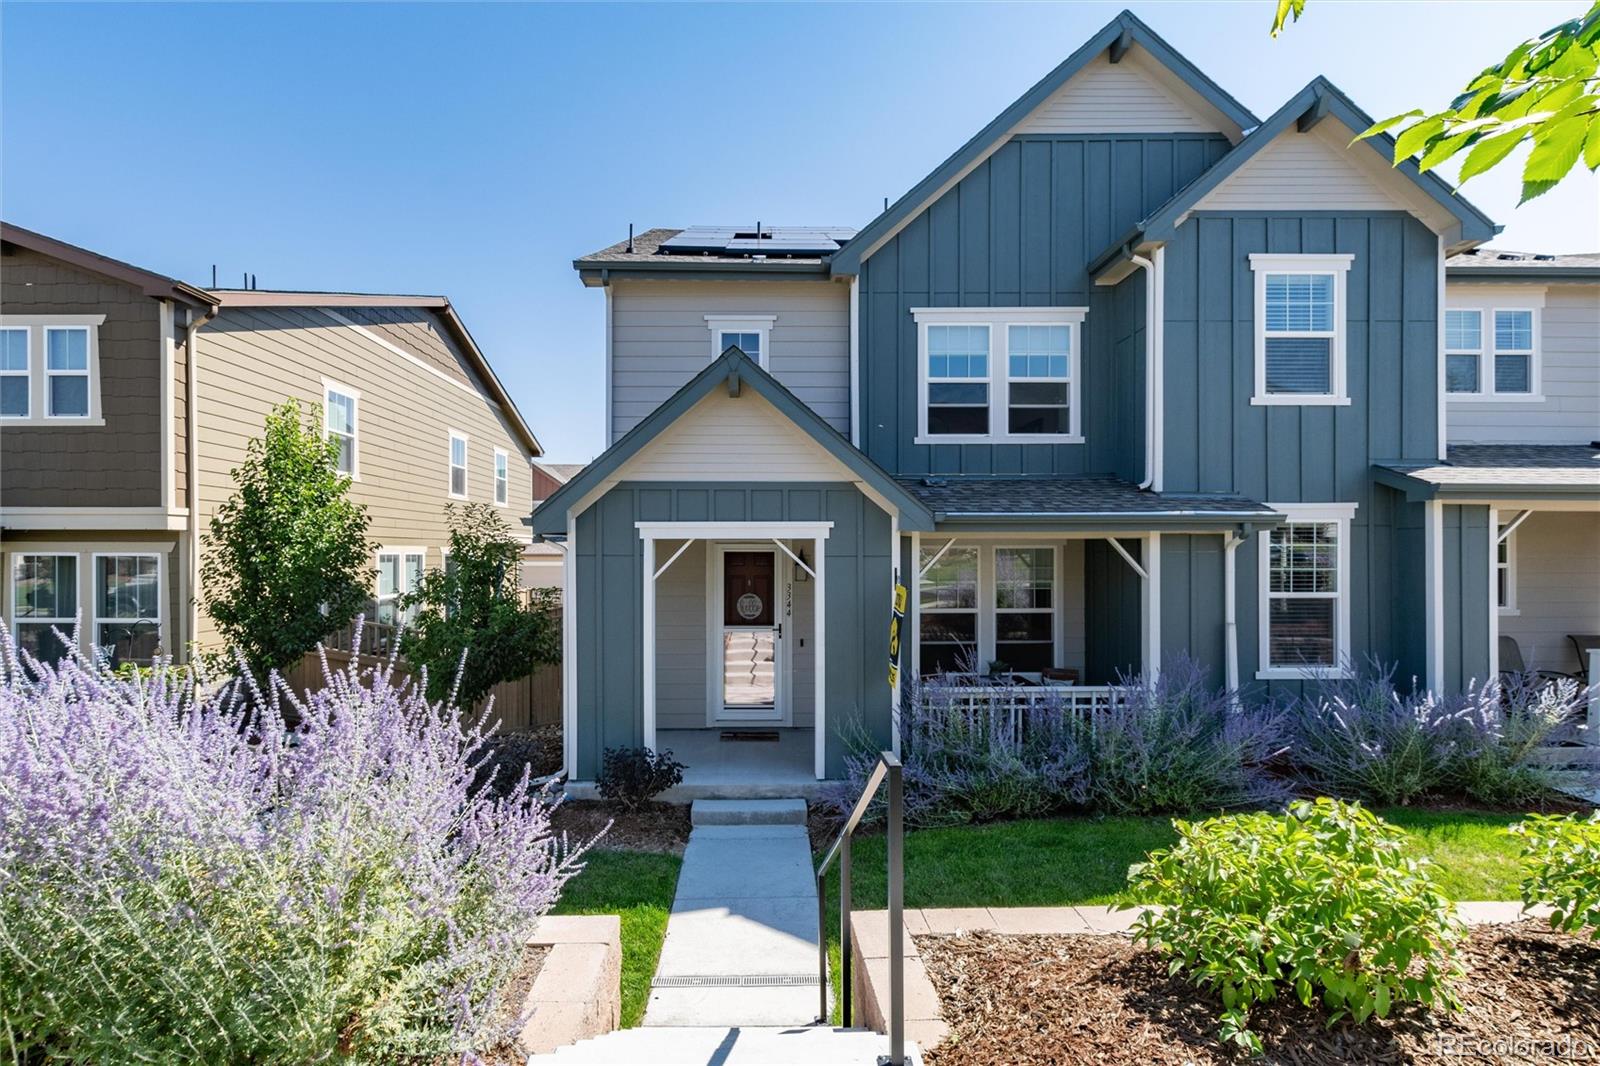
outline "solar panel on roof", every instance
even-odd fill
[[[786,256],[815,256],[830,255],[838,251],[841,245],[855,235],[855,230],[843,227],[774,226],[748,227],[714,226],[691,226],[661,244],[661,251],[669,253],[694,253],[739,256],[753,255]]]

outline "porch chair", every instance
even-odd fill
[[[1499,669],[1501,674],[1525,674],[1529,671],[1517,640],[1512,636],[1501,634],[1498,639],[1499,659]],[[1542,678],[1555,679],[1576,679],[1577,675],[1565,672],[1539,669],[1531,672]]]
[[[1600,648],[1600,635],[1588,634],[1569,634],[1568,638],[1575,650],[1579,665],[1577,675],[1586,685],[1599,680],[1589,676],[1590,652],[1595,649]]]

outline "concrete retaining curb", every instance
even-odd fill
[[[620,1023],[620,917],[615,915],[544,916],[528,943],[550,949],[522,1007],[527,1019],[516,1041],[526,1055],[542,1054],[575,1042],[615,1030]]]
[[[1071,907],[906,909],[904,913],[906,1036],[924,1049],[934,1049],[948,1032],[937,994],[923,965],[915,937],[983,931],[1017,935],[1087,934],[1126,935],[1138,914],[1147,908],[1117,910],[1104,906]],[[853,997],[860,1024],[886,1033],[889,935],[886,910],[852,912]],[[1466,925],[1505,924],[1532,918],[1547,918],[1551,908],[1541,906],[1525,910],[1521,901],[1474,901],[1457,903],[1457,912]]]

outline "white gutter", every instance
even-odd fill
[[[1164,248],[1157,246],[1151,259],[1131,254],[1130,261],[1145,272],[1145,350],[1146,356],[1145,379],[1145,476],[1137,488],[1161,492],[1163,485],[1161,452],[1164,438],[1160,415],[1164,394],[1163,354],[1164,286],[1163,270]]]
[[[216,316],[218,308],[214,306],[202,316],[190,310],[186,327],[185,357],[186,367],[186,457],[188,488],[186,501],[188,509],[187,534],[187,589],[188,595],[186,640],[191,645],[196,645],[199,624],[200,570],[200,525],[202,510],[200,494],[199,453],[199,414],[197,345],[200,328]]]
[[[859,380],[859,277],[853,276],[848,281],[849,289],[849,364],[850,442],[857,448],[861,448]]]

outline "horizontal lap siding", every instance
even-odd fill
[[[907,224],[863,264],[860,280],[862,445],[871,457],[895,473],[1062,474],[1132,470],[1141,461],[1126,430],[1143,395],[1134,385],[1127,315],[1113,315],[1117,300],[1136,305],[1135,289],[1121,296],[1090,283],[1088,262],[1134,223],[1204,171],[1229,146],[1221,135],[1032,135],[1015,137]],[[915,445],[917,420],[917,335],[910,309],[919,306],[1088,306],[1079,368],[1085,445]]]
[[[1449,441],[1459,443],[1492,443],[1585,444],[1600,438],[1600,283],[1579,285],[1552,285],[1546,290],[1544,307],[1540,315],[1540,351],[1543,401],[1538,403],[1461,401],[1448,402],[1447,419]],[[1494,285],[1495,297],[1484,302],[1489,305],[1514,306],[1517,298],[1498,295],[1513,290],[1509,284]],[[1470,295],[1476,286],[1451,279],[1447,290],[1451,297]]]
[[[1437,458],[1437,238],[1421,223],[1403,213],[1197,214],[1182,225],[1166,252],[1164,489],[1169,492],[1230,492],[1273,503],[1356,502],[1351,529],[1351,657],[1358,663],[1371,654],[1389,663],[1410,653],[1395,637],[1395,621],[1387,610],[1398,572],[1421,568],[1421,555],[1397,554],[1394,505],[1377,499],[1370,474],[1373,462]],[[1346,307],[1348,407],[1251,406],[1254,383],[1254,278],[1247,258],[1253,253],[1352,253]],[[1248,683],[1258,669],[1258,544],[1253,540],[1238,549],[1240,677]],[[1406,608],[1420,614],[1424,605],[1419,597]]]
[[[842,773],[843,737],[858,723],[882,745],[889,740],[888,631],[892,567],[888,517],[852,486],[835,483],[768,485],[726,483],[683,484],[622,482],[577,518],[577,779],[592,780],[603,748],[642,744],[642,553],[637,521],[832,521],[826,552],[828,767],[831,776]],[[697,690],[671,702],[671,713],[687,724],[689,699],[704,698],[704,646],[685,631],[693,625],[688,587],[693,577],[680,577],[667,586],[673,597],[665,615],[673,631],[657,649],[657,671],[700,668]],[[701,653],[695,665],[666,660],[694,652],[697,645]],[[664,544],[658,546],[658,566],[671,556]],[[794,692],[797,701],[808,693],[797,677]],[[658,700],[658,728],[665,728],[663,703]],[[798,655],[796,671],[809,667]]]
[[[1600,529],[1600,513],[1539,511],[1530,515],[1515,531],[1517,614],[1499,617],[1500,633],[1516,638],[1529,668],[1573,672],[1588,665],[1580,663],[1568,635],[1600,634]],[[1513,513],[1508,508],[1498,512],[1501,522],[1509,521]]]
[[[509,456],[509,506],[496,509],[516,536],[525,535],[520,519],[531,511],[531,479],[525,452],[498,407],[486,397],[449,384],[354,329],[341,325],[315,309],[240,309],[225,311],[199,338],[199,478],[203,528],[236,487],[231,471],[244,461],[249,440],[260,437],[270,408],[292,396],[306,408],[322,406],[324,376],[358,391],[358,481],[351,486],[351,498],[369,508],[369,538],[381,545],[427,548],[429,566],[440,565],[448,537],[445,509],[448,497],[448,433],[451,428],[468,434],[468,502],[493,502],[493,449],[500,446]],[[212,638],[208,621],[202,616],[202,639]]]
[[[834,281],[679,282],[614,281],[612,291],[611,440],[618,439],[705,367],[712,357],[712,335],[705,319],[706,314],[776,315],[770,329],[768,370],[841,433],[849,432],[849,297],[847,287]]]

